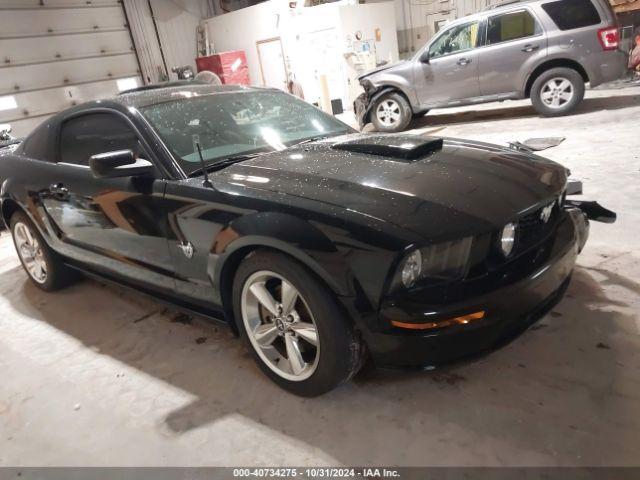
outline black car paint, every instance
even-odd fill
[[[478,142],[445,139],[442,149],[413,161],[339,150],[334,145],[363,137],[356,133],[313,142],[256,157],[209,174],[213,189],[203,186],[202,178],[188,178],[136,108],[166,98],[165,90],[134,93],[106,101],[91,102],[54,116],[41,127],[48,138],[38,160],[23,155],[30,138],[0,164],[2,210],[6,222],[12,209],[21,208],[30,216],[52,248],[67,258],[71,265],[155,295],[202,314],[221,318],[233,326],[230,298],[233,273],[239,262],[252,250],[265,247],[282,251],[304,264],[334,292],[360,331],[377,363],[402,366],[438,363],[452,355],[431,355],[440,350],[425,348],[419,356],[403,354],[402,338],[432,339],[438,332],[419,335],[390,327],[389,319],[404,302],[406,316],[415,312],[416,299],[440,290],[419,284],[408,291],[391,291],[391,281],[402,259],[411,248],[470,235],[477,236],[472,257],[485,269],[474,270],[479,277],[457,283],[465,292],[456,302],[457,310],[463,310],[482,295],[486,302],[495,302],[510,270],[516,265],[526,291],[526,279],[555,258],[548,252],[528,264],[517,261],[545,247],[537,245],[508,259],[484,265],[494,254],[496,234],[504,224],[559,198],[566,183],[567,170],[549,160]],[[89,169],[59,163],[59,127],[65,119],[91,111],[110,111],[127,119],[143,141],[144,148],[158,168],[158,178],[95,179]],[[546,242],[565,241],[555,249],[576,250],[576,230],[568,212],[563,210]],[[210,94],[241,87],[189,87]],[[375,137],[370,142],[408,141],[417,137]],[[432,303],[440,316],[452,312],[444,301]],[[564,256],[561,270],[569,273],[576,259]],[[186,258],[181,247],[188,242],[195,248],[193,258]],[[550,279],[546,289],[556,286],[567,277]],[[555,233],[561,227],[569,232],[561,238]]]

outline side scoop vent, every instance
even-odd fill
[[[409,162],[419,160],[430,154],[442,149],[443,145],[443,139],[436,137],[426,137],[406,135],[368,135],[332,145],[333,149],[351,152],[381,156],[386,157],[392,160]]]

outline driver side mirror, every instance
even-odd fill
[[[147,160],[139,158],[137,160],[131,150],[121,150],[92,155],[89,160],[89,166],[95,178],[109,178],[130,177],[153,176],[155,172],[153,164]]]
[[[430,62],[430,54],[428,49],[424,51],[423,51],[419,58],[420,62],[425,64],[429,64]]]

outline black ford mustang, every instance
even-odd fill
[[[354,375],[367,355],[380,366],[424,368],[493,348],[526,328],[561,298],[588,233],[588,217],[607,216],[597,204],[566,201],[567,169],[543,158],[479,142],[403,135],[362,135],[315,108],[279,91],[245,87],[185,85],[127,93],[111,100],[91,102],[60,113],[45,122],[0,162],[2,216],[10,227],[20,259],[34,284],[47,291],[67,285],[81,272],[122,283],[196,313],[225,321],[245,339],[263,371],[281,386],[297,394],[310,396],[324,393]]]

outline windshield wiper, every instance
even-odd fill
[[[202,169],[202,167],[196,169],[189,173],[189,177],[199,176],[201,174],[206,170],[207,172],[221,169],[236,163],[244,161],[258,156],[268,152],[253,152],[255,153],[240,154],[228,157],[214,162],[206,165]]]
[[[321,136],[317,136],[305,139],[299,142],[295,143],[295,145],[299,145],[317,141],[325,139],[329,137],[331,135],[323,135]]]

